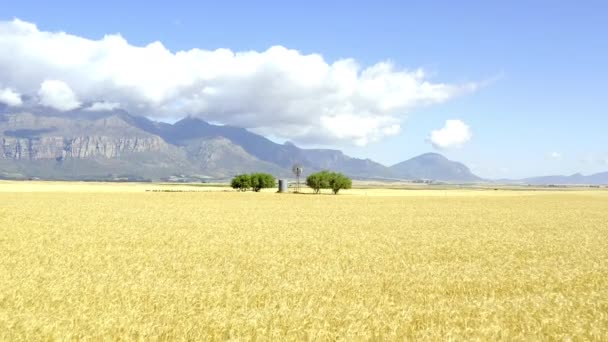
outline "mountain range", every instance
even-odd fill
[[[569,176],[558,175],[527,178],[521,181],[528,184],[539,185],[582,185],[586,184],[597,185],[608,184],[608,172],[601,172],[599,173],[593,174],[585,176],[579,173],[574,174]]]
[[[81,110],[61,112],[44,107],[34,107],[18,110],[0,104],[0,179],[112,180],[162,180],[199,181],[207,179],[226,179],[236,174],[257,171],[270,173],[278,177],[291,177],[291,166],[296,163],[302,164],[305,174],[325,169],[342,172],[355,179],[438,181],[458,183],[492,182],[474,175],[466,165],[450,160],[437,153],[426,153],[388,167],[370,159],[353,158],[338,150],[301,148],[289,142],[279,144],[243,128],[211,124],[197,118],[187,117],[173,124],[155,121],[120,110],[96,112]],[[608,184],[608,171],[592,175],[550,176],[528,178],[520,180],[502,180],[493,182],[542,185],[557,184]]]
[[[120,110],[97,112],[79,110],[67,112],[61,112],[42,107],[34,107],[19,111],[3,106],[0,110],[0,178],[19,179],[29,178],[78,180],[102,180],[117,179],[138,180],[185,179],[224,179],[239,173],[257,171],[271,173],[278,177],[290,177],[292,164],[301,163],[307,173],[327,169],[338,171],[359,179],[404,179],[408,180],[425,179],[454,182],[477,182],[483,180],[476,176],[463,164],[449,160],[437,153],[427,153],[388,167],[369,159],[352,158],[338,150],[328,149],[305,149],[288,142],[282,145],[242,128],[210,124],[198,118],[187,117],[173,124],[155,121]]]

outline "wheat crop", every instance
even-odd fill
[[[608,340],[608,192],[463,192],[452,190],[436,193],[415,191],[367,196],[372,190],[346,192],[340,196],[221,192],[172,193],[136,191],[70,191],[66,191],[28,192],[0,191],[0,340],[246,340],[335,340],[474,339],[487,340]]]

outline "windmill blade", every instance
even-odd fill
[[[302,174],[303,170],[303,168],[301,164],[297,163],[292,166],[292,171],[296,176],[300,176]]]

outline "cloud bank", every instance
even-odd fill
[[[64,82],[57,80],[44,80],[42,83],[38,92],[39,100],[40,104],[62,111],[69,111],[77,108],[81,105],[72,89]]]
[[[144,46],[133,46],[119,34],[107,35],[97,41],[61,32],[40,31],[35,24],[16,19],[0,23],[0,51],[11,51],[0,55],[0,82],[16,93],[34,95],[37,102],[64,111],[82,107],[81,103],[93,103],[88,110],[104,110],[120,107],[134,114],[157,118],[191,115],[212,121],[249,128],[257,132],[304,143],[351,143],[362,145],[399,133],[401,123],[414,108],[443,102],[476,89],[476,84],[432,83],[421,69],[411,71],[398,68],[390,62],[380,62],[364,68],[352,59],[344,59],[328,62],[320,54],[306,54],[280,46],[274,46],[262,52],[254,51],[234,52],[228,49],[207,50],[195,49],[171,52],[158,41]],[[0,101],[13,105],[20,104],[11,93],[0,92]]]
[[[0,103],[13,107],[18,107],[22,105],[22,100],[20,94],[16,93],[13,89],[9,88],[0,89]]]
[[[107,102],[101,101],[103,102],[96,102],[89,106],[89,107],[85,108],[85,111],[94,111],[92,112],[99,111],[112,111],[112,110],[120,108],[120,104],[119,103],[111,102]]]
[[[430,135],[430,141],[434,148],[442,150],[452,148],[456,148],[460,147],[471,139],[472,133],[468,125],[466,125],[462,120],[446,120],[444,127],[440,129],[432,131]]]

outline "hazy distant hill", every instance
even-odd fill
[[[462,164],[450,161],[438,154],[426,154],[395,165],[390,168],[369,159],[352,158],[338,150],[326,149],[302,149],[290,143],[278,144],[262,136],[237,127],[213,125],[199,119],[189,117],[172,124],[157,122],[121,111],[101,112],[74,111],[63,113],[44,108],[33,108],[20,112],[10,111],[5,107],[0,107],[0,177],[7,178],[79,179],[109,179],[120,178],[157,180],[166,177],[178,175],[216,178],[229,177],[240,172],[263,171],[280,176],[291,176],[291,166],[297,162],[303,164],[306,173],[324,169],[336,170],[357,178],[394,179],[429,179],[458,182],[471,182],[481,180]]]
[[[530,184],[541,185],[547,185],[551,184],[560,185],[567,185],[588,184],[599,185],[608,184],[608,172],[603,172],[586,176],[579,173],[568,176],[557,175],[551,176],[536,177],[524,179],[523,178],[522,182]]]
[[[437,153],[426,153],[394,165],[389,168],[405,179],[424,179],[447,180],[466,182],[475,182],[483,180],[471,172],[468,167],[461,163],[452,161]]]

